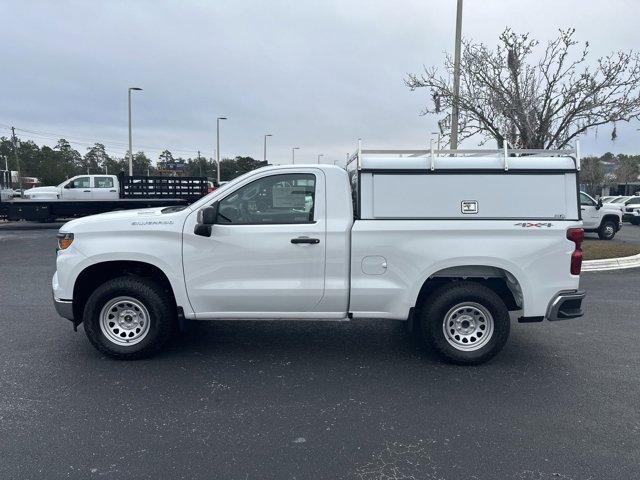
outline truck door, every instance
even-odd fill
[[[193,234],[198,212],[193,212],[185,223],[183,238],[183,256],[185,280],[190,303],[199,318],[283,316],[297,312],[312,312],[324,295],[326,216],[324,199],[325,191],[325,178],[321,169],[301,168],[296,170],[270,171],[257,178],[246,182],[219,199],[218,216],[209,237]]]
[[[62,190],[61,197],[64,200],[92,200],[91,180],[91,176],[81,176],[75,178],[64,186]]]
[[[114,177],[110,176],[95,176],[93,178],[94,184],[92,189],[92,196],[94,200],[113,200],[119,197],[118,191],[115,185]]]
[[[580,203],[583,223],[584,229],[591,229],[598,228],[600,223],[599,218],[599,213],[596,207],[598,203],[588,195],[582,192],[580,194]]]

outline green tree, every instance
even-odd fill
[[[616,180],[620,183],[624,183],[637,182],[640,175],[640,156],[631,156],[623,154],[619,154],[617,157]]]
[[[251,157],[246,157],[238,156],[233,159],[225,159],[221,160],[220,171],[221,169],[221,181],[229,181],[243,174],[267,165],[267,162],[255,160]]]
[[[586,184],[588,193],[596,196],[605,182],[605,172],[602,164],[600,158],[596,157],[586,157],[581,160],[581,166],[580,177],[581,183]]]
[[[146,155],[143,151],[138,151],[133,157],[133,171],[134,175],[147,175],[147,173],[152,174],[155,172],[155,168],[151,165],[151,161]],[[126,172],[128,172],[128,164],[127,168]]]
[[[89,147],[82,161],[82,171],[88,173],[103,173],[105,165],[108,167],[110,158],[105,149],[104,145],[100,143],[96,143],[93,147]]]
[[[87,172],[82,170],[82,157],[80,153],[72,147],[66,139],[59,139],[54,149],[58,154],[57,156],[63,170],[67,175],[72,176],[81,173],[85,173]]]

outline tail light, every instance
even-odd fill
[[[573,275],[579,275],[581,271],[583,256],[581,247],[584,237],[584,230],[581,228],[572,228],[567,230],[566,238],[574,243],[575,247],[573,252],[571,256],[570,273]]]

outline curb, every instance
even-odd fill
[[[615,270],[640,267],[640,254],[632,256],[595,260],[584,261],[582,265],[582,272],[603,271]]]

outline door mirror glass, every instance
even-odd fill
[[[199,210],[197,216],[197,223],[204,225],[214,225],[218,212],[218,202],[214,202],[211,206],[206,207]]]
[[[598,199],[597,204],[597,208],[600,209],[603,205],[602,199]]]

